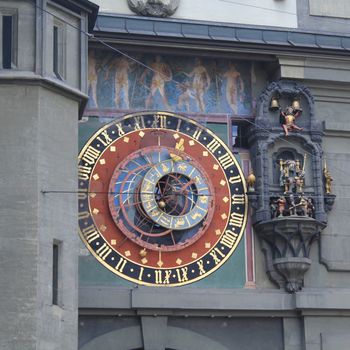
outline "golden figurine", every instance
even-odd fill
[[[253,170],[250,170],[249,174],[246,180],[247,181],[248,189],[249,192],[255,192],[255,188],[256,178],[253,172]]]
[[[280,173],[280,186],[284,189],[284,193],[293,192],[303,193],[304,186],[305,182],[305,173],[306,155],[305,153],[302,168],[300,160],[287,159],[287,160],[279,159]]]
[[[300,116],[302,112],[302,110],[300,109],[296,109],[291,106],[288,106],[285,110],[280,113],[280,122],[284,131],[286,136],[290,135],[289,134],[289,131],[301,131],[304,129],[302,128],[297,126],[295,123],[296,118]]]
[[[331,175],[330,174],[329,170],[327,168],[326,161],[325,163],[323,172],[325,181],[325,188],[326,194],[331,194],[332,192],[331,186],[332,184],[333,179]]]

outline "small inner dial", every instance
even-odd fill
[[[192,210],[198,199],[198,191],[193,181],[185,175],[177,173],[169,173],[161,178],[156,184],[154,196],[152,192],[150,197],[148,193],[144,193],[145,201],[142,206],[147,207],[149,199],[154,199],[159,209],[166,214],[174,216],[178,216],[185,215]],[[164,227],[167,227],[166,222]],[[160,223],[163,227],[164,224]]]
[[[147,249],[158,251],[174,251],[182,249],[186,246],[191,245],[201,237],[210,223],[213,213],[213,205],[214,201],[211,183],[205,172],[198,163],[188,155],[177,150],[174,156],[174,149],[163,146],[149,146],[133,153],[115,169],[109,187],[109,207],[114,221],[124,234],[128,238]]]

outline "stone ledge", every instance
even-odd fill
[[[304,309],[308,310],[312,309],[317,310],[333,310],[350,311],[350,289],[342,289],[338,288],[336,289],[305,289],[301,292],[296,294],[295,304],[297,309],[303,310]]]
[[[79,308],[81,313],[88,314],[105,314],[126,313],[130,314],[139,313],[165,315],[189,315],[195,314],[201,316],[213,315],[217,316],[234,315],[246,316],[287,315],[292,317],[301,312],[322,315],[333,315],[337,316],[341,313],[350,314],[350,289],[305,289],[295,294],[290,294],[276,290],[264,290],[226,289],[220,290],[216,289],[178,288],[165,288],[137,287],[133,289],[124,288],[91,286],[79,288]]]

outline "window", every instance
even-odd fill
[[[245,123],[241,123],[233,122],[232,127],[232,146],[235,148],[249,148],[248,143],[248,138],[247,134],[249,126]]]
[[[1,65],[0,67],[4,69],[9,69],[13,68],[16,64],[16,54],[17,56],[16,49],[16,18],[15,11],[10,9],[11,10],[3,10],[1,16],[0,20],[1,26],[0,28],[1,32]]]
[[[53,72],[55,76],[59,79],[63,80],[64,78],[64,55],[65,51],[64,38],[64,29],[63,25],[59,23],[55,23],[53,27],[52,37],[53,49],[52,55],[53,59],[52,63],[53,65]]]
[[[205,125],[211,130],[227,144],[228,144],[228,130],[227,123],[219,123],[209,122]]]
[[[234,149],[237,148],[242,148],[247,149],[249,148],[248,143],[248,130],[249,126],[246,122],[238,121],[232,121],[232,125],[230,130],[228,123],[220,122],[222,123],[209,122],[204,124],[209,128],[226,143],[226,144]],[[231,132],[231,140],[229,139]]]
[[[59,274],[60,252],[60,248],[61,244],[57,242],[53,242],[53,250],[52,271],[52,304],[55,305],[59,305]]]
[[[13,39],[13,20],[12,16],[3,16],[3,25],[2,32],[3,36],[2,40],[3,44],[3,55],[2,59],[3,63],[3,68],[7,69],[11,69],[12,67],[12,53],[13,55],[12,49],[13,43],[12,45]]]

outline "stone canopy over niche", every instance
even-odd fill
[[[312,243],[320,237],[320,231],[326,227],[329,197],[334,201],[334,197],[329,190],[329,175],[324,168],[322,146],[322,126],[315,117],[314,100],[308,88],[291,81],[281,81],[270,84],[260,96],[257,113],[256,123],[250,130],[249,141],[251,148],[252,164],[256,179],[254,190],[249,192],[251,206],[255,209],[253,216],[253,224],[256,232],[260,239],[262,249],[265,255],[267,273],[272,281],[289,292],[295,292],[301,289],[303,285],[303,277],[310,265],[309,252]]]

